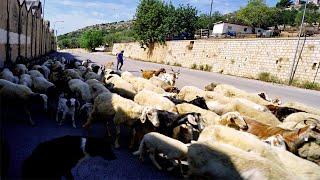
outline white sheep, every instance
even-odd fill
[[[95,79],[91,79],[85,82],[89,85],[90,88],[91,96],[94,99],[99,95],[106,92],[109,93],[111,92],[103,85],[103,84]],[[90,81],[92,80],[96,80],[97,81]]]
[[[162,168],[158,163],[156,160],[155,156],[161,153],[165,156],[165,158],[174,162],[174,160],[178,160],[180,167],[181,172],[182,172],[181,165],[181,160],[185,159],[187,157],[188,149],[187,145],[175,139],[166,136],[156,132],[152,132],[145,135],[144,136],[140,144],[139,149],[138,151],[134,152],[134,155],[140,155],[140,159],[142,160],[144,159],[144,155],[147,151],[148,153],[150,158],[155,166],[160,170],[162,170]]]
[[[112,83],[113,85],[113,91],[118,94],[126,98],[133,99],[137,93],[132,84],[129,83],[121,78],[117,75],[111,74],[105,79],[105,83]]]
[[[0,98],[2,102],[1,104],[6,104],[13,105],[14,108],[19,107],[21,107],[26,114],[29,121],[31,125],[35,124],[31,117],[30,109],[32,105],[41,105],[44,111],[45,110],[47,109],[47,96],[43,94],[39,94],[35,93],[32,92],[31,89],[24,85],[21,85],[15,84],[9,81],[0,79]]]
[[[220,84],[215,87],[214,92],[216,92],[225,95],[223,96],[232,97],[244,98],[249,100],[260,105],[264,105],[262,106],[268,105],[273,103],[267,101],[263,99],[258,95],[256,94],[252,94],[234,87],[234,86],[229,85],[225,84]]]
[[[54,88],[55,86],[54,84],[50,82],[46,79],[43,77],[34,77],[32,80],[32,90],[35,92],[40,93],[44,93],[44,94],[48,93],[49,88]]]
[[[306,126],[307,125],[303,123],[304,120],[317,123],[319,126],[320,124],[320,116],[313,114],[302,112],[297,112],[299,113],[295,113],[291,114],[284,119],[282,123],[277,126],[286,129],[295,129],[302,128]]]
[[[93,110],[89,117],[87,121],[83,126],[88,127],[95,119],[99,118],[104,120],[109,118],[113,116],[113,121],[116,126],[116,136],[115,147],[119,147],[120,127],[121,124],[124,124],[131,128],[135,122],[139,120],[143,123],[145,123],[147,119],[147,114],[154,109],[142,106],[129,99],[124,98],[116,94],[112,93],[103,93],[96,97],[94,101],[94,105]],[[160,122],[156,120],[152,119],[148,119],[156,127],[158,127]]]
[[[281,106],[293,108],[300,110],[301,110],[308,113],[313,114],[320,116],[320,109],[318,109],[314,107],[308,106],[304,104],[296,102],[287,102],[285,103]]]
[[[39,77],[44,77],[44,75],[37,70],[31,70],[27,73],[30,74],[32,78]]]
[[[184,86],[180,91],[177,97],[182,100],[189,101],[191,101],[197,98],[198,97],[202,97],[206,99],[208,101],[216,101],[221,104],[225,104],[230,102],[231,100],[231,98],[227,97],[222,94],[215,92],[209,91],[205,91],[196,87],[192,86]]]
[[[0,74],[0,79],[2,79],[15,83],[16,79],[15,81],[15,77],[11,71],[7,68],[3,69],[3,70]]]
[[[134,98],[134,102],[138,103],[140,105],[147,106],[151,106],[156,108],[160,110],[163,110],[171,112],[177,112],[176,108],[174,103],[167,98],[163,97],[163,96],[152,91],[146,90],[141,90]]]
[[[76,99],[72,98],[71,99],[67,99],[62,97],[60,97],[58,103],[57,111],[56,116],[56,120],[61,126],[65,120],[66,116],[69,115],[71,116],[72,124],[75,129],[76,127],[75,119],[76,103]],[[59,120],[59,115],[62,114],[62,118],[60,122]]]
[[[16,64],[15,69],[14,67],[13,73],[18,76],[28,73],[28,71],[27,67],[23,64]]]
[[[316,179],[320,177],[320,167],[316,165],[316,164],[298,157],[290,152],[279,148],[272,148],[267,144],[261,141],[255,136],[251,134],[244,132],[238,131],[234,129],[223,126],[214,126],[206,127],[201,133],[198,140],[200,142],[218,142],[228,144],[236,147],[248,152],[255,153],[264,158],[268,159],[273,162],[280,166],[285,167],[287,171],[307,179]]]
[[[30,88],[32,87],[32,80],[30,75],[28,74],[22,74],[20,77],[19,84],[24,85]]]
[[[251,180],[260,179],[277,179],[281,176],[281,179],[297,179],[302,178],[290,173],[287,169],[280,165],[266,158],[261,157],[258,153],[248,152],[228,144],[218,142],[208,141],[206,142],[198,142],[190,145],[188,151],[189,176],[193,175],[205,177],[211,179],[247,179]]]
[[[213,112],[208,110],[203,109],[191,104],[185,103],[181,104],[176,105],[177,110],[179,114],[185,114],[194,112],[199,113],[200,113],[202,118],[203,118],[203,124],[204,126],[208,126],[212,125],[217,124],[220,118],[220,116]]]
[[[270,146],[274,148],[278,148],[284,150],[288,149],[286,147],[286,146],[284,138],[279,134],[276,135],[272,136],[271,136],[268,138],[264,140],[261,140],[264,142],[268,144],[270,144]]]
[[[154,85],[149,82],[149,80],[142,78],[133,76],[132,74],[128,72],[125,72],[121,74],[121,78],[122,78],[128,82],[134,87],[135,91],[139,92],[143,90],[144,89],[156,92],[156,93],[161,94],[165,93],[165,91],[161,88]]]
[[[73,79],[68,82],[68,84],[69,88],[72,93],[74,93],[74,94],[76,98],[80,98],[83,101],[87,102],[91,102],[92,100],[92,98],[90,88],[88,84],[79,79]]]
[[[43,65],[41,65],[41,67],[44,73],[44,77],[47,79],[49,79],[50,72],[51,72],[49,68],[47,66]]]
[[[158,77],[157,76],[153,76],[153,77],[149,79],[149,82],[154,85],[163,89],[169,86],[170,85]]]

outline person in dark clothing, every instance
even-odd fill
[[[121,70],[119,71],[123,70],[121,69],[123,65],[124,60],[123,57],[124,50],[121,51],[121,52],[117,54],[117,70]],[[120,63],[120,67],[119,69],[119,65]]]

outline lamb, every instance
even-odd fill
[[[23,64],[16,64],[16,65],[13,71],[13,74],[17,76],[21,76],[21,75],[29,73],[28,72],[28,71],[27,67]]]
[[[312,107],[296,102],[287,102],[285,103],[281,106],[288,107],[300,110],[308,113],[313,114],[320,116],[320,110],[316,108]]]
[[[156,132],[153,132],[146,134],[143,138],[140,144],[139,149],[138,151],[134,152],[134,155],[140,155],[140,159],[143,161],[144,157],[143,157],[146,152],[148,152],[150,158],[155,166],[160,170],[162,170],[162,168],[157,162],[155,156],[159,153],[163,153],[163,154],[166,158],[167,159],[172,161],[177,160],[178,160],[180,168],[181,173],[182,171],[181,164],[181,160],[185,159],[187,157],[188,149],[187,145],[179,141],[166,136]]]
[[[7,68],[3,69],[3,70],[0,74],[0,79],[2,79],[15,83],[16,80],[15,77],[11,71]]]
[[[147,106],[151,106],[161,110],[165,110],[171,112],[175,112],[177,111],[174,103],[172,102],[168,99],[154,92],[147,90],[141,90],[134,98],[134,102],[135,102],[140,105]]]
[[[37,70],[30,70],[32,71],[27,72],[31,75],[32,79],[36,77],[43,77],[44,79],[44,75]]]
[[[33,93],[30,88],[27,87],[27,86],[15,84],[6,80],[4,80],[0,79],[0,98],[4,107],[8,107],[21,108],[26,115],[31,125],[35,125],[35,124],[31,117],[30,109],[32,105],[40,105],[45,111],[47,108],[47,96],[42,94]]]
[[[76,98],[81,100],[81,102],[91,102],[92,100],[92,98],[89,85],[81,80],[79,79],[73,79],[68,82],[68,86],[71,92],[72,93],[73,93]]]
[[[116,75],[111,75],[111,76],[106,78],[105,82],[108,84],[108,83],[112,83],[113,85],[113,92],[114,92],[126,98],[131,99],[133,100],[135,96],[137,93],[132,84],[129,83]]]
[[[56,116],[56,121],[61,125],[63,124],[67,115],[70,115],[71,117],[73,127],[76,128],[75,117],[75,113],[77,105],[77,103],[76,99],[72,98],[71,99],[67,99],[62,97],[60,97],[58,104]],[[59,120],[59,114],[62,114],[62,118],[60,122]]]
[[[32,87],[32,80],[30,75],[28,74],[22,74],[20,77],[19,84],[24,85],[30,88]]]
[[[259,96],[256,94],[251,94],[244,91],[236,88],[230,85],[222,84],[220,84],[215,87],[214,92],[216,92],[225,95],[223,96],[232,97],[244,98],[249,100],[260,105],[264,105],[262,106],[268,105],[273,103],[267,101],[263,99]]]
[[[154,76],[158,76],[162,73],[166,73],[166,70],[163,68],[162,68],[158,70],[142,70],[141,68],[142,77],[146,79],[149,79],[153,77]]]
[[[119,147],[120,128],[120,124],[124,124],[131,128],[134,123],[139,120],[143,123],[145,123],[147,119],[146,115],[152,110],[152,108],[141,106],[131,100],[122,97],[116,94],[112,93],[103,93],[95,98],[94,103],[93,110],[89,117],[87,121],[82,127],[89,127],[94,120],[100,118],[106,119],[108,117],[113,117],[113,121],[116,126],[116,134],[115,147]],[[159,127],[160,122],[153,119],[148,119],[155,127]]]
[[[217,123],[220,118],[220,116],[215,113],[214,112],[202,109],[194,105],[186,103],[182,103],[184,104],[180,104],[176,105],[177,110],[179,114],[185,114],[194,112],[199,113],[200,113],[203,120],[203,124],[205,127],[211,125],[217,124]]]
[[[200,176],[211,179],[213,178],[218,179],[252,179],[250,180],[259,179],[277,179],[280,177],[283,179],[293,179],[297,177],[290,174],[287,169],[276,163],[268,159],[262,157],[255,153],[245,151],[231,145],[218,142],[213,142],[200,142],[192,144],[189,147],[187,156],[188,158],[189,169],[188,176]],[[302,177],[298,177],[298,179]]]

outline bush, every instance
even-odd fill
[[[267,72],[261,72],[263,73],[259,73],[258,78],[259,80],[267,82],[280,83],[280,80],[275,76]]]
[[[211,66],[207,64],[205,65],[204,66],[203,70],[206,71],[211,72],[212,68],[212,66]]]
[[[199,65],[199,70],[203,70],[202,71],[204,70],[204,65]]]
[[[176,62],[172,65],[180,67],[183,66],[179,63]]]
[[[292,85],[298,87],[308,89],[316,90],[320,90],[320,85],[319,83],[315,83],[308,81],[302,81],[302,82],[298,80],[294,80],[292,83]]]
[[[193,69],[197,69],[197,64],[192,64],[190,68]]]

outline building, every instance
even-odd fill
[[[320,0],[309,0],[309,4],[311,2],[317,5],[320,5]],[[301,4],[301,0],[295,0],[295,5],[300,5]]]
[[[240,25],[228,23],[222,22],[218,22],[220,23],[216,23],[213,28],[212,35],[216,35],[226,34],[229,32],[230,32],[238,34],[254,34],[259,32],[263,32],[264,30],[261,28],[255,28],[254,32],[253,33],[253,28],[249,26]]]

